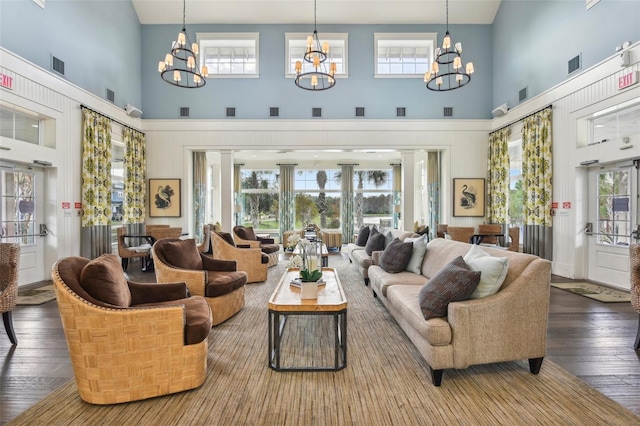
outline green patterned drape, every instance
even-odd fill
[[[125,145],[124,162],[124,173],[123,222],[126,224],[140,224],[144,223],[146,216],[146,146],[144,134],[130,128],[123,128],[123,140]]]
[[[111,172],[112,162],[111,139],[111,120],[91,110],[83,109],[82,170],[81,196],[82,202],[81,256],[93,259],[105,253],[111,253],[111,209],[112,189]]]
[[[440,208],[441,164],[440,165],[441,159],[440,152],[427,152],[427,180],[428,212],[428,224],[430,231],[430,238],[435,238],[435,235],[439,221]]]
[[[341,164],[341,230],[343,237],[343,241],[351,242],[355,230],[354,225],[354,164]]]
[[[399,225],[401,206],[402,198],[401,200],[402,182],[402,164],[392,164],[393,182],[393,190],[392,194],[393,206],[393,228],[398,229]]]
[[[234,217],[235,223],[230,228],[237,225],[241,225],[240,217],[242,213],[242,209],[244,205],[242,191],[242,176],[241,172],[243,163],[234,164],[234,183],[233,181],[234,189]]]
[[[509,223],[508,213],[509,199],[510,166],[509,149],[509,128],[503,128],[489,134],[488,165],[487,194],[487,223],[504,224]]]
[[[279,206],[280,236],[281,241],[285,243],[283,237],[285,231],[295,230],[295,164],[278,164],[280,168],[280,183]]]
[[[193,152],[193,178],[194,226],[195,228],[194,235],[197,241],[202,242],[204,237],[203,230],[205,222],[206,196],[207,161],[205,152]]]
[[[552,142],[551,125],[552,109],[548,107],[524,119],[523,128],[522,165],[522,172],[524,212],[523,252],[530,253],[550,260],[552,247],[552,217],[550,212],[552,196]]]

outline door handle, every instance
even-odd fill
[[[592,235],[593,231],[593,225],[590,221],[589,223],[587,223],[584,229],[585,234],[590,235]]]

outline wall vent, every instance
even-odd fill
[[[269,116],[272,117],[279,117],[279,107],[270,107],[269,112]]]
[[[358,117],[364,117],[365,115],[365,108],[363,107],[356,107],[355,110],[355,116]]]
[[[180,107],[179,114],[180,117],[189,117],[190,113],[189,107]]]
[[[234,107],[227,107],[226,110],[226,117],[235,117],[236,115],[236,108]]]
[[[115,92],[112,90],[108,88],[106,88],[106,99],[111,102],[114,103],[115,103]]]
[[[527,99],[527,87],[525,87],[519,91],[519,101],[521,102]]]
[[[443,116],[446,117],[453,117],[454,111],[453,112],[453,107],[444,107],[443,110]]]
[[[51,70],[63,76],[65,75],[65,65],[64,61],[63,61],[58,58],[52,55]]]
[[[581,56],[580,54],[568,61],[568,74],[570,74],[580,69],[581,67]]]
[[[312,108],[312,117],[315,118],[321,118],[322,116],[322,108],[319,108],[315,107],[317,108]]]
[[[396,116],[399,117],[405,117],[406,115],[406,107],[397,107],[396,112]]]

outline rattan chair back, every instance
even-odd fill
[[[20,252],[20,245],[13,243],[0,243],[0,313],[2,313],[6,331],[12,344],[17,344],[17,339],[13,327],[11,312],[16,306],[18,291],[18,280]]]

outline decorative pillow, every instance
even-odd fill
[[[385,238],[383,234],[379,233],[379,231],[374,227],[371,231],[365,247],[365,251],[370,257],[374,251],[379,251],[384,250],[384,246]]]
[[[369,226],[365,225],[363,225],[360,229],[357,236],[356,245],[359,246],[366,246],[367,241],[369,237],[370,231],[370,230]]]
[[[131,295],[127,281],[117,256],[112,254],[104,254],[86,264],[82,270],[80,279],[81,287],[94,298],[108,304],[120,307],[127,307],[131,306]]]
[[[407,271],[417,274],[421,274],[421,268],[424,257],[426,253],[427,247],[427,236],[426,234],[416,238],[406,238],[404,242],[413,242],[413,250],[412,255],[406,267]]]
[[[389,273],[398,273],[405,270],[409,261],[411,258],[413,250],[413,242],[402,242],[396,237],[384,250],[380,258],[379,263],[380,267],[385,271]]]
[[[387,230],[383,233],[385,237],[385,249],[393,242],[395,238],[391,230]]]
[[[235,247],[236,245],[234,240],[230,233],[220,231],[216,231],[217,234],[222,238],[229,244]]]
[[[235,231],[238,236],[242,239],[247,240],[257,240],[257,239],[254,232],[253,227],[249,227],[237,226],[239,227],[235,227]]]
[[[164,258],[174,266],[179,268],[191,270],[203,270],[202,260],[194,239],[186,239],[163,243]]]
[[[480,280],[480,271],[473,271],[464,261],[461,255],[445,266],[428,281],[420,290],[418,297],[420,308],[426,320],[435,317],[446,317],[448,305],[451,302],[467,300],[476,288]]]
[[[490,255],[485,252],[477,245],[472,245],[470,249],[464,257],[464,261],[474,270],[481,272],[481,277],[479,285],[471,295],[470,299],[475,299],[485,297],[494,294],[499,290],[505,279],[508,271],[508,258],[504,257],[495,257]]]

